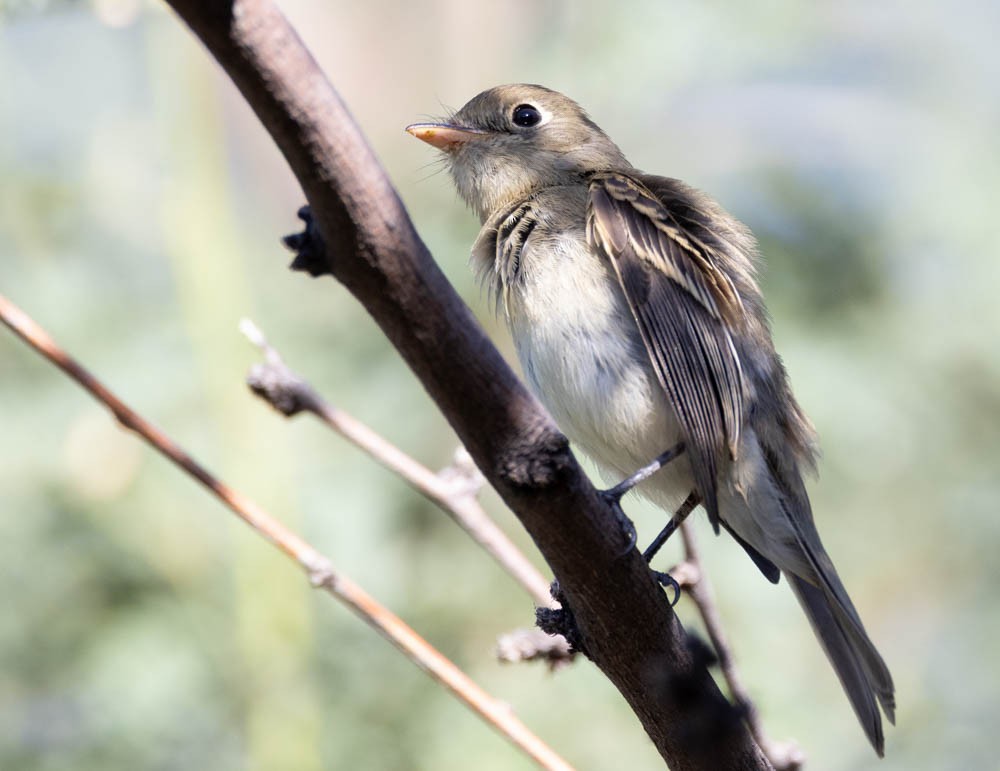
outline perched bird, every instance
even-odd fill
[[[633,167],[612,140],[568,97],[538,85],[505,85],[481,93],[445,121],[407,126],[407,132],[443,151],[460,196],[478,213],[483,226],[472,248],[472,262],[508,324],[528,383],[570,440],[591,456],[608,476],[626,477],[671,447],[684,447],[679,456],[639,485],[639,491],[681,518],[700,501],[717,532],[720,525],[732,534],[772,582],[783,573],[809,619],[872,745],[881,757],[884,741],[879,704],[891,723],[894,718],[894,688],[889,671],[869,637],[818,535],[802,475],[815,468],[816,452],[814,430],[792,394],[783,365],[774,349],[765,307],[756,280],[757,246],[749,230],[704,194],[675,179],[650,175]]]

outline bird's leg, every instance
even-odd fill
[[[666,525],[645,550],[643,554],[644,559],[649,563],[673,533],[683,522],[695,507],[701,502],[696,492],[692,492],[684,501]]]
[[[643,553],[643,557],[649,565],[658,551],[674,532],[683,522],[695,507],[701,502],[696,492],[692,492],[684,501],[672,517]],[[676,580],[668,573],[649,568],[662,586],[672,588],[675,595],[670,605],[675,605],[680,598],[681,590]]]
[[[599,492],[615,513],[627,542],[623,554],[631,550],[636,545],[637,535],[634,524],[625,514],[621,506],[621,500],[623,496],[638,484],[651,476],[682,453],[684,449],[684,443],[680,442],[661,454],[650,463],[640,469],[612,488]]]
[[[682,453],[684,449],[684,443],[680,442],[657,457],[650,463],[640,469],[617,485],[601,493],[605,498],[619,501],[628,492],[638,484],[644,481]]]

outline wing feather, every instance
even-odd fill
[[[740,297],[728,276],[715,264],[711,250],[680,226],[665,204],[637,180],[623,174],[609,173],[592,177],[587,218],[588,241],[611,262],[639,328],[655,372],[681,424],[697,487],[714,525],[718,530],[717,477],[720,460],[725,452],[735,459],[742,424],[744,405],[743,377],[739,359],[729,329],[743,317]]]

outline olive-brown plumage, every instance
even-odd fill
[[[484,226],[472,249],[475,268],[493,293],[510,328],[526,379],[565,433],[617,481],[682,440],[685,454],[642,483],[638,490],[672,512],[693,492],[700,498],[714,527],[729,530],[771,581],[784,574],[806,613],[872,745],[881,756],[884,745],[880,709],[893,721],[894,689],[889,671],[872,643],[818,536],[802,476],[816,464],[814,431],[793,396],[774,346],[756,276],[757,249],[751,233],[708,197],[678,181],[639,172],[575,102],[556,92],[535,85],[508,85],[484,91],[444,122],[409,126],[407,131],[444,151],[459,193],[479,215]]]

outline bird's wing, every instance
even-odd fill
[[[714,261],[712,250],[682,226],[663,202],[638,180],[620,173],[602,173],[591,178],[587,218],[587,241],[611,262],[638,326],[657,376],[679,419],[697,487],[715,528],[719,531],[716,488],[719,459],[726,452],[735,459],[739,440],[744,407],[743,377],[739,358],[729,330],[739,327],[743,312],[741,299],[731,280]]]

